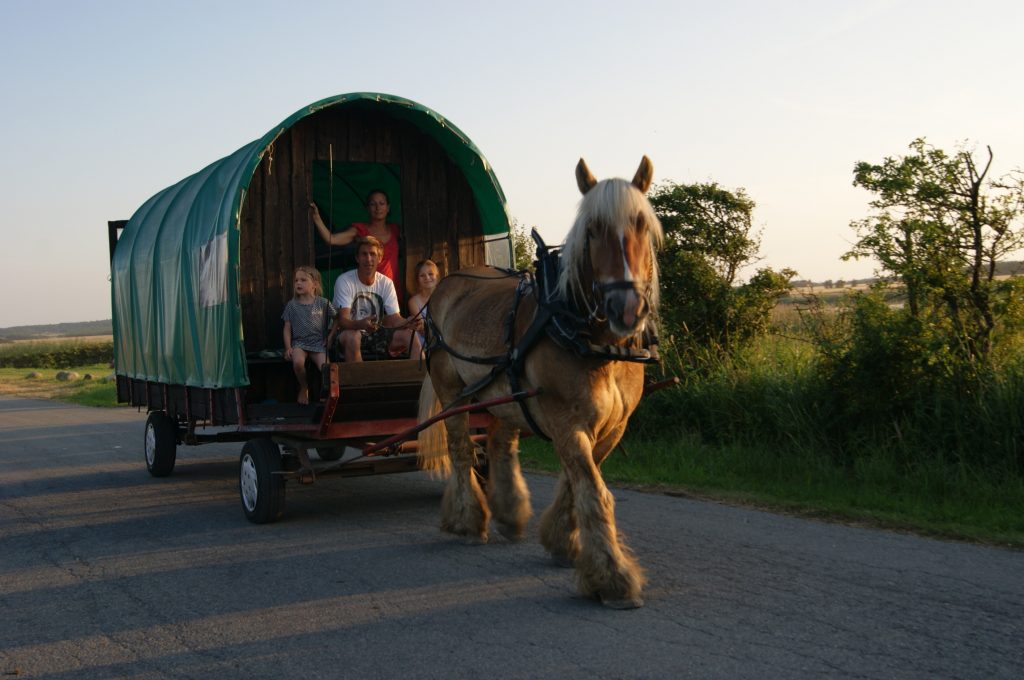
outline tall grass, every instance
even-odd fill
[[[1019,438],[1024,424],[1024,369],[1019,362],[1005,362],[977,393],[966,395],[940,391],[919,394],[911,409],[890,420],[856,420],[820,370],[819,357],[812,343],[799,338],[771,335],[728,357],[711,352],[686,364],[671,346],[664,353],[664,372],[679,375],[682,384],[647,397],[635,413],[622,451],[611,456],[602,467],[606,478],[615,482],[674,487],[810,513],[905,527],[940,535],[1024,545],[1024,477]],[[549,447],[524,439],[524,457],[531,465],[552,469],[558,466]]]

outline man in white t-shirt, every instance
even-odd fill
[[[328,347],[333,341],[334,335],[338,333],[346,362],[362,361],[363,344],[382,328],[397,328],[409,325],[412,320],[407,321],[400,315],[396,291],[391,279],[376,270],[383,253],[383,247],[379,240],[370,235],[356,239],[357,249],[356,254],[357,268],[344,273],[336,279],[333,303],[338,312],[328,338]],[[388,349],[392,355],[407,352],[414,326],[395,331]]]

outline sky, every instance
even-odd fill
[[[560,242],[572,223],[579,197],[573,172],[581,156],[597,177],[632,177],[643,154],[652,159],[656,183],[716,182],[730,190],[743,188],[756,203],[753,216],[762,238],[760,266],[794,268],[800,277],[819,281],[871,277],[875,263],[840,261],[856,238],[849,222],[868,216],[869,193],[852,185],[854,163],[902,155],[917,136],[951,152],[960,142],[995,151],[994,174],[1024,166],[1024,96],[1020,42],[1024,3],[1015,1],[789,0],[514,2],[200,1],[0,0],[0,124],[5,136],[0,164],[0,327],[111,318],[107,220],[126,219],[150,196],[247,144],[310,102],[348,92],[373,91],[403,96],[441,113],[469,136],[491,163],[518,224],[536,226],[549,243]]]

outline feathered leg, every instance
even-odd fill
[[[446,418],[445,423],[452,467],[452,471],[442,499],[441,527],[444,531],[482,543],[488,541],[487,528],[490,516],[487,500],[477,480],[474,466],[476,455],[469,434],[467,413]],[[431,380],[437,396],[442,404],[451,404],[457,397],[463,385],[447,354],[439,353],[431,359]]]
[[[529,500],[529,492],[520,470],[518,446],[519,431],[504,421],[496,419],[488,429],[487,450],[489,463],[488,470],[488,501],[501,534],[511,540],[521,540],[532,511]]]
[[[564,470],[559,474],[554,501],[541,515],[540,524],[540,542],[558,566],[571,567],[579,552],[579,532],[575,515],[572,487]]]
[[[573,491],[575,513],[579,527],[579,553],[574,562],[579,590],[584,595],[600,599],[604,605],[616,608],[629,608],[643,606],[641,592],[645,580],[641,569],[629,549],[621,543],[615,523],[614,512],[614,498],[605,485],[594,459],[594,450],[586,433],[579,431],[563,434],[555,444]]]

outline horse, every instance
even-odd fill
[[[540,542],[558,565],[574,566],[579,592],[612,608],[642,607],[643,572],[615,524],[614,499],[604,482],[599,467],[619,442],[644,390],[644,365],[631,359],[650,355],[641,347],[645,331],[658,310],[657,250],[663,237],[660,223],[645,195],[651,184],[653,167],[645,155],[632,181],[609,179],[598,182],[581,158],[575,171],[581,198],[576,219],[560,250],[561,268],[549,291],[567,309],[577,310],[576,345],[567,347],[553,333],[531,331],[531,325],[546,308],[523,276],[486,266],[463,270],[442,279],[432,295],[426,312],[428,369],[420,397],[420,422],[448,407],[473,399],[482,402],[513,393],[537,395],[487,407],[494,417],[487,430],[486,449],[488,468],[485,494],[474,470],[477,454],[469,432],[467,413],[450,416],[418,436],[422,467],[450,473],[442,500],[441,529],[472,542],[486,543],[492,517],[503,536],[519,541],[531,516],[529,493],[520,469],[517,445],[521,429],[550,438],[561,464],[554,501],[540,517]],[[552,319],[565,326],[565,313]]]

